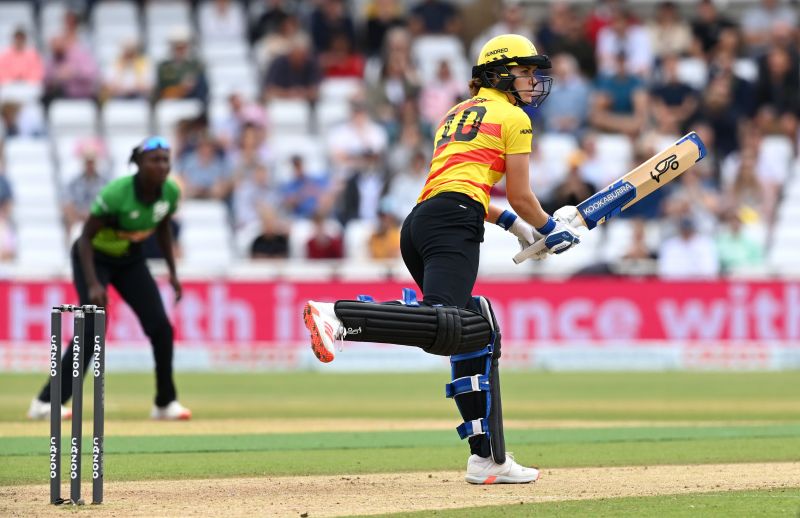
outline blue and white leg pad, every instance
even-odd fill
[[[485,348],[474,352],[454,355],[450,356],[451,366],[451,376],[455,379],[445,386],[446,397],[455,399],[458,407],[458,396],[475,392],[485,392],[485,416],[478,419],[466,421],[460,425],[456,429],[461,439],[485,433],[489,438],[491,434],[488,418],[491,412],[491,385],[490,381],[491,363],[493,349],[491,344]],[[458,362],[485,357],[485,365],[483,373],[455,378],[455,367]]]

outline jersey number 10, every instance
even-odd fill
[[[460,119],[456,127],[455,133],[450,133],[452,124],[457,114],[448,115],[444,122],[444,129],[440,139],[436,142],[436,148],[449,143],[452,137],[457,141],[471,141],[476,137],[479,131],[481,122],[486,113],[486,108],[482,106],[473,106],[463,111]],[[468,132],[463,132],[465,125],[472,114],[476,115]]]

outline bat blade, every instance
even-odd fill
[[[697,162],[706,156],[706,147],[696,132],[690,132],[670,146],[652,157],[613,183],[577,205],[578,219],[569,223],[592,229],[624,211],[650,194],[679,176]],[[517,264],[534,256],[544,248],[544,240],[542,239],[516,254],[513,260]]]
[[[691,132],[666,149],[655,155],[607,187],[576,206],[583,221],[573,222],[591,229],[613,217],[640,201],[648,195],[679,176],[706,155],[706,147],[696,133]]]

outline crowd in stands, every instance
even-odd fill
[[[762,265],[772,241],[780,204],[798,152],[800,105],[800,37],[797,6],[776,0],[753,0],[729,16],[709,0],[691,6],[666,1],[655,4],[608,0],[576,4],[567,2],[400,0],[233,1],[192,2],[191,24],[170,26],[167,53],[159,58],[149,54],[143,41],[124,37],[116,58],[102,65],[90,12],[104,2],[68,2],[61,29],[45,41],[22,26],[0,45],[0,85],[23,82],[40,86],[44,108],[59,99],[91,99],[101,107],[111,99],[142,99],[154,106],[166,100],[196,99],[208,108],[198,117],[181,120],[169,137],[174,144],[173,165],[185,198],[218,200],[226,205],[233,232],[253,232],[248,250],[253,258],[289,257],[292,226],[298,219],[310,221],[313,229],[303,254],[309,258],[338,258],[347,255],[343,231],[355,220],[370,223],[372,229],[365,245],[371,258],[388,259],[399,257],[399,226],[414,204],[426,177],[435,129],[448,107],[468,96],[466,75],[481,45],[491,36],[511,32],[527,36],[552,60],[553,90],[540,110],[527,110],[535,126],[530,170],[533,188],[547,210],[581,201],[689,130],[697,131],[708,146],[709,156],[675,182],[630,210],[630,234],[621,250],[583,266],[586,273],[617,272],[620,264],[649,263],[663,276],[714,275]],[[93,196],[111,177],[102,136],[83,139],[75,150],[83,172],[62,187],[63,219],[70,233],[85,217]],[[200,41],[226,41],[244,39],[248,58],[257,72],[257,84],[220,92],[200,51]],[[281,127],[271,119],[271,106],[300,102],[308,104],[309,136],[323,148],[312,154],[285,148]],[[45,112],[0,96],[0,136],[5,140],[48,135]],[[14,187],[0,174],[0,260],[13,257],[14,237],[10,206]],[[349,85],[340,119],[320,127],[314,121],[323,115],[325,85]],[[431,36],[468,50],[424,65],[418,43]],[[788,144],[788,156],[772,151],[775,142]],[[138,13],[160,2],[137,2]],[[609,156],[627,157],[627,162],[609,164]],[[607,154],[612,143],[621,154]],[[216,116],[210,106],[224,104]]]

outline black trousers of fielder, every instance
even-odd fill
[[[98,279],[105,288],[110,283],[135,313],[145,333],[152,344],[155,364],[156,386],[155,405],[164,406],[177,398],[172,369],[174,344],[172,326],[168,318],[156,284],[142,254],[133,253],[130,257],[116,258],[94,251],[94,265]],[[72,246],[71,257],[74,283],[81,305],[90,304],[87,281],[78,256],[77,244]],[[61,399],[64,404],[72,397],[71,376],[62,376]],[[87,315],[85,330],[87,336],[92,336],[94,332],[94,316]],[[91,363],[89,359],[91,348],[84,347],[84,375],[89,369]],[[50,401],[49,383],[46,383],[38,398],[43,401]],[[72,340],[64,353],[64,365],[71,363]]]

